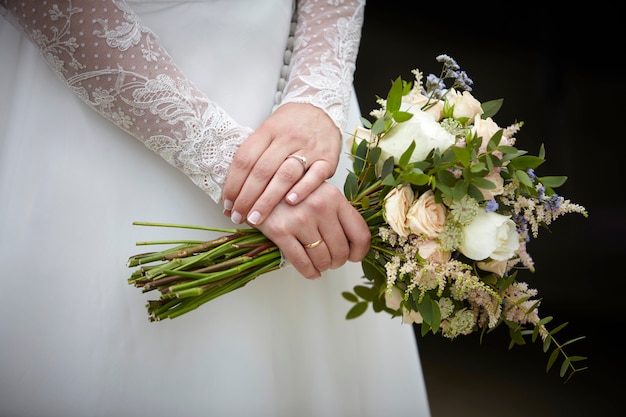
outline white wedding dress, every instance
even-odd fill
[[[348,264],[313,281],[302,278],[292,266],[260,277],[243,288],[213,301],[180,318],[149,323],[144,303],[155,295],[143,294],[126,281],[132,271],[125,266],[129,256],[147,250],[134,242],[181,237],[204,238],[200,232],[132,226],[133,220],[234,227],[215,203],[183,173],[164,162],[163,158],[84,104],[60,81],[31,42],[7,20],[0,19],[0,186],[0,415],[37,417],[229,416],[320,416],[430,416],[417,348],[411,327],[384,314],[369,312],[356,320],[344,320],[351,305],[340,296],[361,280],[360,264]],[[129,2],[148,28],[152,29],[190,79],[240,124],[255,127],[270,114],[291,19],[291,0],[212,0],[191,2]],[[334,182],[341,187],[350,162],[343,154]],[[354,100],[347,125],[358,124],[358,108]],[[239,25],[258,26],[264,36],[241,30]]]

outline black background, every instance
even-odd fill
[[[522,120],[525,124],[517,136],[517,147],[536,155],[542,142],[546,149],[546,162],[537,169],[538,175],[568,175],[568,182],[556,192],[588,209],[589,219],[575,213],[561,217],[527,246],[535,262],[536,273],[525,272],[521,279],[538,289],[543,301],[539,314],[554,317],[553,323],[569,323],[559,336],[560,342],[584,335],[585,339],[570,346],[569,354],[588,356],[587,369],[565,384],[558,374],[558,365],[546,373],[547,356],[538,343],[508,349],[508,333],[504,326],[481,342],[473,335],[447,340],[433,335],[416,335],[433,417],[464,416],[617,416],[621,400],[624,374],[622,341],[622,309],[626,276],[622,264],[626,257],[626,212],[624,208],[623,161],[625,80],[621,61],[624,53],[623,30],[616,11],[597,2],[586,9],[546,10],[510,4],[490,9],[459,10],[444,4],[425,6],[413,1],[368,0],[354,84],[364,116],[376,107],[375,95],[384,97],[396,76],[412,81],[411,69],[438,74],[441,68],[435,57],[443,52],[454,58],[474,82],[472,93],[480,102],[504,97],[504,106],[495,118],[501,127]]]

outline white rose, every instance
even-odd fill
[[[424,234],[432,238],[437,237],[444,227],[446,215],[446,210],[443,205],[435,201],[435,196],[432,190],[428,190],[419,197],[411,206],[407,214],[407,220],[411,232],[418,235]]]
[[[433,117],[415,106],[411,106],[403,104],[406,108],[402,110],[412,113],[413,117],[407,121],[398,124],[391,128],[389,132],[379,141],[379,147],[381,147],[383,159],[388,159],[391,155],[397,165],[401,156],[408,148],[413,140],[416,146],[412,155],[409,161],[410,163],[423,161],[432,149],[437,149],[442,152],[451,146],[455,143],[455,137],[444,129],[440,125]]]
[[[386,196],[383,205],[385,220],[398,235],[402,237],[407,237],[409,234],[409,229],[406,216],[409,208],[414,198],[414,194],[409,184],[404,184],[389,192]]]
[[[453,118],[465,118],[472,119],[483,114],[481,103],[476,99],[467,90],[460,93],[453,89],[451,89],[446,96],[446,100],[449,104],[454,106],[453,111]]]
[[[500,261],[506,260],[511,258],[519,247],[519,237],[517,232],[515,223],[509,217],[493,212],[486,212],[481,210],[470,223],[464,227],[463,234],[463,241],[459,249],[467,257],[474,260],[483,260],[487,258]]]

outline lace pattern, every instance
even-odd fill
[[[0,1],[0,12],[28,36],[58,76],[88,105],[179,169],[216,202],[220,200],[229,165],[238,147],[253,130],[238,124],[217,104],[204,95],[183,74],[160,44],[157,35],[144,25],[124,0],[58,0],[42,4],[40,0]],[[293,52],[286,51],[283,72],[277,95],[280,105],[289,102],[310,103],[324,110],[342,131],[345,126],[362,23],[365,0],[304,0],[297,3],[297,22],[288,43],[288,50],[293,44]]]
[[[281,105],[289,102],[310,103],[324,110],[331,118],[341,131],[345,131],[353,79],[364,16],[365,0],[305,0],[298,2],[297,23],[295,30],[293,51],[290,64],[291,68],[283,96]]]

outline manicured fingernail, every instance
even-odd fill
[[[240,224],[242,219],[242,215],[238,212],[237,211],[233,211],[231,214],[231,221],[236,224]]]
[[[292,193],[287,196],[287,200],[292,203],[294,203],[297,201],[298,195],[296,193]]]
[[[224,200],[223,204],[225,212],[227,210],[231,210],[233,207],[233,201],[229,200]]]
[[[256,225],[259,220],[261,215],[260,214],[259,212],[255,210],[248,216],[247,221],[252,224],[255,225]]]

